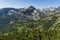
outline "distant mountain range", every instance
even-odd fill
[[[29,22],[38,21],[36,20],[42,19],[48,16],[54,15],[60,13],[60,7],[55,8],[55,7],[46,8],[40,9],[36,9],[36,8],[32,6],[28,6],[30,7],[17,9],[15,8],[4,8],[0,9],[0,32],[3,31],[5,31],[9,29],[9,25],[10,27],[11,25],[16,23],[19,24],[23,24]]]

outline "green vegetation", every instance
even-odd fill
[[[58,21],[60,17],[60,16],[55,16],[57,15],[49,17],[42,19],[38,20],[38,21],[26,23],[24,24],[19,24],[19,22],[16,22],[15,24],[15,22],[11,25],[9,26],[11,27],[8,32],[6,32],[2,34],[0,34],[0,40],[60,40],[60,22]]]

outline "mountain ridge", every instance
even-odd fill
[[[1,27],[0,31],[4,30],[2,31],[8,30],[9,25],[12,26],[10,25],[16,23],[20,25],[23,24],[30,22],[33,22],[38,20],[43,19],[49,16],[57,14],[60,14],[60,9],[58,8],[57,8],[52,11],[51,12],[49,8],[49,10],[45,10],[45,9],[42,11],[39,10],[32,6],[31,6],[27,8],[14,9],[16,8],[6,8],[0,9],[0,15],[1,13],[0,18],[0,29]],[[50,15],[50,13],[51,13],[51,14]],[[52,15],[52,13],[53,13],[53,14]],[[44,20],[44,22],[45,22],[45,21]],[[43,22],[42,23],[43,25]]]

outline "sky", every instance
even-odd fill
[[[52,7],[56,7],[60,6],[60,0],[0,0],[0,8],[10,7],[17,8],[22,8],[30,6],[33,6],[37,8],[43,8]]]

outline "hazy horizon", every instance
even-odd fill
[[[43,8],[52,7],[56,7],[60,6],[60,0],[56,1],[58,0],[1,0],[0,3],[0,8],[6,8],[4,7],[8,8],[12,7],[10,8],[25,8],[23,7],[33,6],[37,8]]]

